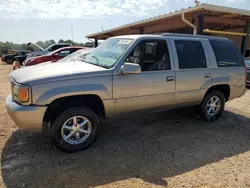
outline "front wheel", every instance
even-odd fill
[[[13,60],[6,60],[6,63],[9,64],[13,64]]]
[[[222,92],[218,91],[214,90],[216,91],[212,91],[205,96],[200,106],[200,113],[201,118],[207,121],[212,122],[218,119],[222,114],[224,110],[225,104],[225,98]]]
[[[97,129],[99,125],[99,120],[97,116],[92,110],[82,107],[74,107],[69,109],[68,109],[61,114],[54,122],[52,125],[51,132],[51,138],[56,147],[61,150],[69,152],[72,152],[86,149],[86,148],[92,144],[95,138]]]

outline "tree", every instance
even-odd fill
[[[55,44],[56,43],[52,38],[50,41],[50,45]]]
[[[65,40],[61,39],[57,42],[60,43],[64,43],[64,41]]]
[[[65,43],[69,43],[73,45],[74,45],[74,42],[72,40],[69,39],[64,41]]]

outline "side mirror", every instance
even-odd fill
[[[133,63],[125,62],[124,65],[121,66],[120,71],[121,74],[137,74],[141,73],[141,69],[140,65]]]

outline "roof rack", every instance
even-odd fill
[[[228,38],[222,37],[211,36],[201,35],[186,34],[174,33],[162,33],[161,36],[165,36],[180,37],[184,37],[197,38],[212,39],[225,40],[229,40]]]

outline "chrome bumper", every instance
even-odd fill
[[[19,128],[25,131],[30,132],[42,132],[42,127],[43,119],[45,112],[47,108],[46,106],[24,106],[20,105],[12,100],[12,96],[10,95],[9,95],[6,100],[6,109],[8,114]]]

